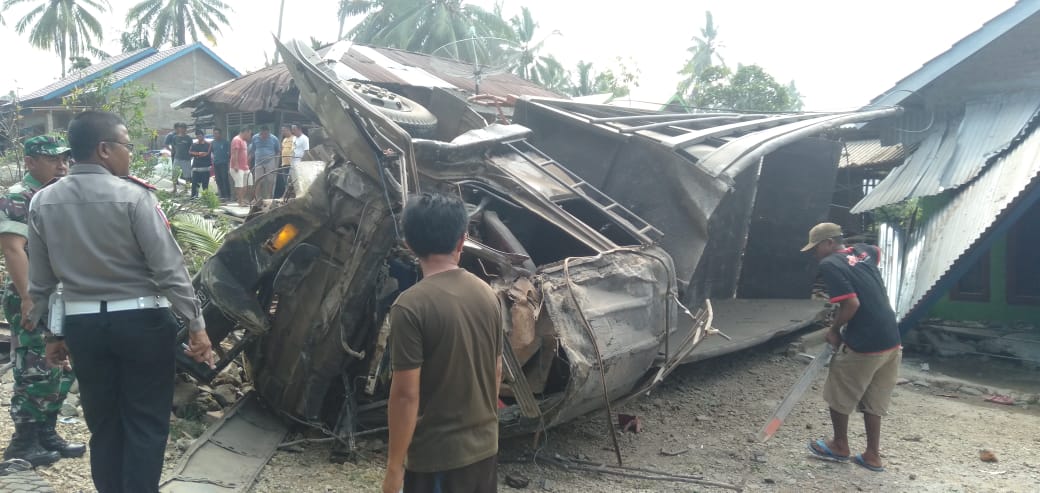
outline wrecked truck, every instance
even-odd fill
[[[471,222],[460,265],[489,283],[502,303],[504,346],[500,422],[504,437],[545,429],[616,402],[647,393],[690,356],[712,328],[712,296],[735,297],[764,156],[815,131],[886,115],[671,115],[612,108],[552,100],[518,100],[513,124],[488,124],[461,98],[438,88],[422,103],[386,90],[337,77],[337,60],[326,60],[298,41],[280,47],[303,104],[322,126],[336,155],[293,200],[257,215],[232,232],[195,278],[211,341],[223,343],[217,372],[243,352],[257,393],[268,406],[288,418],[332,434],[349,449],[358,435],[382,430],[390,378],[388,309],[397,295],[421,278],[417,263],[403,245],[397,221],[409,195],[429,190],[458,195],[467,205]],[[186,362],[183,366],[203,381],[216,373]],[[800,218],[820,212],[812,207],[789,213]],[[646,169],[632,168],[633,155],[646,164]]]

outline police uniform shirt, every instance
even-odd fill
[[[39,322],[47,308],[47,300],[59,282],[63,283],[64,298],[68,301],[110,301],[164,295],[169,299],[174,313],[188,321],[191,331],[203,330],[205,326],[199,302],[195,295],[182,253],[171,233],[168,222],[152,192],[154,188],[133,178],[118,178],[100,165],[77,162],[67,176],[34,195],[29,210],[30,295],[35,303],[29,319]]]

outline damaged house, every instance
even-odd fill
[[[396,49],[341,42],[318,51],[324,59],[337,61],[338,78],[386,90],[392,94],[406,97],[435,112],[438,108],[451,106],[450,98],[461,98],[487,121],[511,117],[514,98],[523,96],[562,97],[553,91],[509,73],[481,75],[479,81],[463,75],[474,69],[466,64],[449,60],[435,59],[430,55]],[[232,134],[242,128],[263,125],[275,127],[288,124],[316,125],[315,115],[299,105],[299,90],[285,64],[279,63],[208,88],[172,103],[173,109],[191,109],[197,126],[226,128]],[[397,105],[386,93],[369,90],[370,102],[388,109]],[[431,114],[418,111],[410,115],[406,108],[402,115],[418,125],[429,125]],[[481,98],[473,98],[478,82]]]
[[[885,275],[903,332],[920,325],[932,342],[957,340],[958,350],[1040,362],[1040,258],[1035,249],[1040,242],[1040,37],[1040,0],[1022,0],[873,100],[867,109],[899,105],[906,109],[901,118],[869,123],[863,129],[878,133],[882,144],[913,149],[904,162],[893,170],[850,210],[855,215],[901,204],[916,212],[909,228],[882,227],[879,240],[889,256]]]

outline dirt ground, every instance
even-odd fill
[[[964,385],[937,373],[956,362],[907,355],[902,375],[909,381],[896,389],[890,416],[883,423],[882,449],[888,472],[873,473],[850,463],[838,464],[812,459],[805,450],[809,439],[830,435],[828,411],[820,398],[823,374],[770,443],[760,444],[749,440],[805,368],[804,358],[783,353],[786,341],[680,368],[653,394],[614,411],[640,416],[643,433],[622,433],[619,438],[625,465],[690,475],[744,486],[745,491],[923,491],[927,492],[1040,491],[1040,404],[1027,404],[1040,390],[1036,372],[996,361],[960,361],[958,377],[973,381]],[[367,440],[358,463],[334,464],[328,462],[329,447],[311,444],[296,452],[278,452],[260,476],[253,493],[378,491],[385,457],[383,440]],[[613,477],[592,473],[577,472],[531,463],[532,437],[504,440],[501,451],[500,481],[508,474],[531,480],[526,491],[592,492],[725,491],[697,485]],[[538,453],[611,463],[614,455],[602,412],[597,412],[564,426],[549,430]],[[61,492],[91,491],[86,459],[65,460],[40,472]],[[1008,387],[1019,403],[1012,407],[984,402],[985,394]],[[85,440],[87,431],[81,421],[61,426],[64,434]],[[850,428],[854,450],[864,447],[862,428],[855,418]],[[9,420],[0,418],[0,446],[5,446],[10,432]],[[978,456],[983,448],[996,453],[998,463],[983,463]],[[167,456],[169,466],[180,456],[177,446],[170,446]],[[10,400],[7,384],[0,391],[1,402]],[[921,372],[921,362],[930,362],[931,372]],[[501,492],[514,490],[500,482]],[[986,368],[973,373],[964,368]],[[10,382],[10,372],[2,380]]]
[[[654,394],[615,411],[640,416],[644,432],[620,434],[622,453],[627,465],[690,475],[700,475],[715,481],[744,485],[746,491],[910,491],[921,492],[1040,491],[1040,406],[1033,404],[1003,406],[985,402],[976,385],[966,385],[964,393],[955,389],[959,384],[933,372],[921,373],[922,359],[907,355],[903,375],[913,380],[897,387],[890,415],[883,423],[882,448],[888,471],[878,474],[849,463],[839,464],[812,459],[805,450],[809,439],[830,435],[829,414],[820,396],[823,374],[775,437],[765,445],[748,441],[807,365],[800,357],[781,354],[786,340],[774,344],[680,368]],[[313,446],[300,453],[279,452],[261,476],[253,492],[345,492],[377,490],[385,457],[381,442],[367,442],[366,458],[357,464],[336,465],[327,463],[328,448]],[[531,464],[531,437],[504,441],[501,451],[500,480],[508,474],[530,479],[529,491],[588,492],[726,491],[697,485],[619,478]],[[602,412],[597,412],[549,432],[540,453],[611,463],[614,455]],[[1036,372],[985,360],[983,366],[1004,368],[1015,377],[995,381],[992,369],[979,376],[978,385],[1012,389],[1022,401],[1040,391]],[[850,434],[854,448],[862,449],[865,441],[859,420],[854,419]],[[981,449],[993,450],[999,462],[983,463],[978,456]],[[674,453],[686,448],[690,452],[668,457],[661,452]],[[513,489],[500,482],[502,492]]]

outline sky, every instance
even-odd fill
[[[553,54],[570,68],[580,61],[591,61],[598,68],[610,67],[618,56],[640,71],[639,86],[633,90],[632,100],[663,102],[673,94],[693,36],[699,34],[706,10],[711,10],[719,33],[720,51],[727,65],[759,64],[783,84],[793,80],[804,97],[806,110],[820,111],[859,108],[1001,12],[1013,5],[1015,0],[885,0],[859,1],[819,0],[641,0],[637,2],[607,2],[600,0],[500,0],[508,17],[527,5],[540,25],[536,40],[545,39],[544,54]],[[243,73],[261,68],[274,49],[269,36],[277,31],[280,0],[223,0],[233,8],[232,25],[218,37],[214,52]],[[55,53],[32,48],[13,26],[35,3],[31,2],[3,14],[8,24],[0,27],[0,46],[4,46],[4,69],[0,75],[0,93],[28,93],[60,77],[60,64]],[[287,1],[281,38],[333,40],[337,37],[336,0]],[[104,50],[119,53],[119,33],[125,29],[124,16],[135,0],[110,0],[112,11],[99,17],[106,31]],[[490,9],[497,0],[467,0]]]

